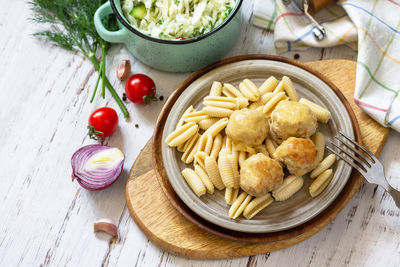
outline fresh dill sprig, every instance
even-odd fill
[[[90,103],[92,102],[97,91],[100,78],[102,81],[102,97],[105,98],[105,88],[106,86],[121,109],[125,117],[129,117],[129,113],[121,99],[111,84],[106,76],[105,59],[107,52],[111,44],[100,37],[95,28],[93,18],[96,11],[106,0],[32,0],[30,3],[33,14],[32,20],[37,23],[43,24],[48,27],[46,30],[35,33],[34,36],[48,39],[59,46],[67,50],[80,52],[92,62],[99,75]],[[107,29],[112,30],[117,30],[117,25],[116,20],[112,15],[104,18],[102,22]],[[100,63],[95,55],[98,50],[101,54]]]

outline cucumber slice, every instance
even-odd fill
[[[129,14],[137,19],[142,19],[146,16],[147,12],[146,8],[144,4],[138,4],[131,10]]]

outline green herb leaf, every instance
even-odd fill
[[[106,86],[121,109],[125,117],[129,117],[129,113],[124,104],[106,76],[101,74],[101,66],[96,56],[97,53],[100,49],[102,58],[104,59],[111,44],[102,39],[98,34],[95,28],[93,17],[98,8],[108,0],[32,0],[30,3],[33,14],[32,21],[45,25],[47,29],[43,31],[35,33],[34,36],[47,39],[64,49],[72,51],[79,51],[92,62],[94,66],[101,76],[102,84]],[[104,26],[109,30],[114,30],[118,29],[116,19],[112,16],[108,16],[103,19]]]

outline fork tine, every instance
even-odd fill
[[[352,159],[359,163],[359,166],[360,164],[362,168],[367,169],[367,166],[366,168],[365,163],[358,158],[352,155],[347,151],[341,148],[336,144],[334,142],[330,141],[330,144],[336,147],[339,151],[343,152]]]
[[[348,136],[343,133],[344,132],[339,131],[340,134],[353,144],[357,147],[359,148],[364,152],[372,159],[373,163],[377,162],[378,160],[367,148],[358,143],[353,140]]]
[[[352,162],[341,155],[331,148],[327,146],[328,151],[329,150],[337,156],[343,160],[354,168],[361,173],[366,173],[366,170],[361,168],[357,165]]]
[[[355,148],[353,147],[348,143],[344,141],[341,137],[335,136],[334,138],[340,142],[340,143],[344,145],[358,156],[363,160],[370,166],[368,167],[372,166],[373,162],[364,154],[359,151]]]

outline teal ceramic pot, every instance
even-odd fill
[[[154,38],[144,34],[135,29],[124,17],[121,7],[121,0],[111,0],[101,6],[95,13],[94,20],[95,26],[99,34],[104,40],[114,43],[124,43],[129,50],[136,58],[154,68],[166,71],[175,72],[186,72],[193,71],[221,59],[234,45],[240,30],[241,19],[240,8],[243,0],[237,0],[236,6],[232,11],[229,16],[222,24],[205,34],[192,39],[182,40],[163,40]],[[108,31],[101,22],[102,18],[112,14],[116,15],[120,28],[118,31]]]

